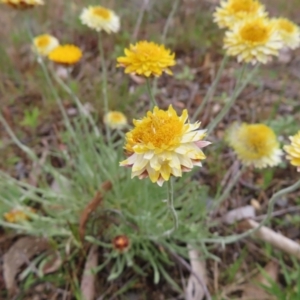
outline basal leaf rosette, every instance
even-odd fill
[[[43,34],[38,36],[33,39],[33,50],[37,53],[42,56],[46,56],[59,45],[59,43],[58,39],[51,35],[47,34]]]
[[[285,144],[284,149],[287,154],[286,158],[289,160],[290,160],[291,165],[295,166],[297,167],[297,171],[300,172],[300,131],[298,131],[294,136],[290,136],[289,138],[291,142],[291,144],[290,145],[286,145]]]
[[[224,47],[226,50],[227,55],[237,57],[238,62],[243,62],[255,64],[259,62],[264,64],[272,60],[272,56],[278,56],[278,52],[283,46],[283,44],[279,34],[273,22],[266,18],[258,17],[250,17],[235,24],[233,28],[225,33],[224,43]]]
[[[187,110],[183,111],[181,116],[178,116],[176,112],[170,104],[168,111],[162,110],[155,106],[152,113],[150,110],[142,120],[134,120],[134,128],[126,134],[126,143],[125,148],[129,157],[120,163],[121,166],[126,166],[132,168],[132,172],[131,177],[137,177],[141,179],[149,177],[152,182],[162,186],[164,182],[169,180],[171,176],[177,177],[181,177],[183,172],[190,172],[194,166],[202,166],[201,161],[206,158],[201,149],[211,143],[203,140],[206,130],[199,130],[200,124],[199,122],[192,124],[189,123]]]
[[[238,157],[244,165],[249,166],[253,166],[256,168],[263,168],[270,167],[278,165],[281,161],[282,151],[279,146],[276,136],[273,130],[269,127],[263,124],[249,124],[245,123],[241,124],[235,123],[228,128],[226,135],[226,140],[228,143],[234,150]]]
[[[42,0],[1,0],[1,4],[2,3],[6,4],[16,9],[24,9],[33,8],[34,6],[43,5],[44,5],[44,1]]]
[[[124,49],[125,55],[117,58],[118,66],[121,67],[125,67],[125,73],[131,73],[147,77],[154,76],[159,77],[164,72],[172,76],[172,71],[168,68],[175,65],[175,54],[168,49],[166,49],[164,45],[159,45],[152,42],[145,41],[141,41],[133,45],[131,44],[129,49]]]
[[[284,46],[293,50],[299,47],[300,45],[300,28],[296,24],[289,20],[285,18],[275,18],[271,20],[274,24],[276,29],[279,33],[280,37],[282,40]]]
[[[253,0],[229,0],[227,1],[221,1],[220,6],[216,10],[213,16],[214,18],[214,22],[217,23],[220,28],[230,28],[234,26],[238,22],[245,19],[245,18],[254,16],[259,17],[266,17],[267,13],[264,6],[259,1]]]
[[[99,32],[103,30],[104,31],[109,34],[118,32],[120,28],[120,21],[119,17],[115,14],[115,12],[109,9],[105,8],[101,6],[89,6],[88,8],[84,8],[80,16],[80,19],[82,23],[95,30]]]

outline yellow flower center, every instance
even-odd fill
[[[142,120],[136,122],[136,128],[133,129],[132,134],[133,141],[136,143],[141,143],[147,145],[152,144],[156,148],[165,148],[162,146],[168,146],[168,147],[177,145],[180,141],[180,138],[183,132],[184,125],[177,115],[170,115],[168,111],[159,110],[154,113],[149,112],[146,117]]]
[[[280,29],[289,33],[293,33],[295,26],[289,21],[284,19],[280,19],[278,22],[278,25],[279,29]]]
[[[251,156],[255,158],[259,158],[270,154],[274,148],[278,145],[274,132],[267,126],[263,124],[254,124],[252,125],[242,125],[241,129],[237,138],[243,142],[245,151]]]
[[[93,9],[93,13],[99,17],[104,18],[102,19],[109,20],[110,18],[110,11],[102,7],[98,6],[99,7],[94,7]]]
[[[253,43],[262,43],[266,42],[269,38],[271,30],[271,27],[261,21],[254,20],[253,22],[249,22],[244,25],[240,30],[240,34],[243,40],[246,41]]]
[[[48,35],[44,35],[44,36],[39,37],[37,41],[37,47],[41,48],[45,47],[49,44],[50,40],[49,36]]]
[[[118,112],[111,112],[109,116],[109,120],[114,123],[118,123],[124,121],[124,115],[122,113]]]
[[[252,0],[231,0],[229,4],[229,9],[233,14],[241,12],[254,13],[258,11],[259,7],[259,3]]]

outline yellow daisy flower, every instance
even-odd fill
[[[38,5],[44,5],[44,1],[42,0],[1,0],[1,2],[10,6],[17,9],[24,9],[31,8]]]
[[[30,207],[26,207],[22,209],[16,209],[18,208],[13,209],[10,211],[4,214],[4,218],[7,222],[12,223],[19,223],[30,219],[29,214],[30,213],[35,213],[36,211],[36,210]]]
[[[50,52],[48,55],[49,60],[50,60],[58,64],[60,64],[68,66],[75,64],[81,59],[82,55],[82,51],[77,46],[73,45],[60,45]]]
[[[206,130],[198,130],[200,123],[190,124],[188,120],[188,113],[185,109],[180,117],[170,104],[167,111],[154,107],[153,112],[148,111],[147,116],[140,120],[133,120],[134,128],[126,134],[126,143],[125,148],[129,157],[120,163],[121,166],[127,166],[132,168],[132,178],[137,176],[141,179],[149,177],[152,182],[162,186],[163,182],[169,180],[170,176],[181,177],[183,172],[191,171],[194,166],[202,166],[200,162],[206,158],[201,149],[211,143],[203,140]]]
[[[127,119],[125,115],[121,112],[117,111],[109,111],[104,117],[104,123],[108,125],[111,129],[123,129],[127,124]]]
[[[255,0],[230,0],[226,1],[221,1],[220,7],[218,7],[213,15],[215,24],[216,22],[220,28],[230,28],[236,24],[239,21],[243,20],[248,17],[252,16],[263,17],[267,16],[264,5],[262,5],[259,1]]]
[[[287,19],[283,18],[278,18],[276,19],[272,19],[272,22],[274,22],[275,26],[278,31],[281,38],[283,42],[283,45],[289,48],[294,49],[298,48],[300,45],[300,28],[294,23]]]
[[[42,56],[46,56],[59,45],[59,43],[58,39],[51,35],[47,34],[43,34],[38,36],[33,39],[33,50],[37,52],[38,54]]]
[[[117,58],[118,66],[125,67],[125,73],[132,73],[140,75],[147,77],[152,76],[158,77],[162,75],[162,72],[166,72],[167,74],[172,75],[172,71],[168,68],[175,65],[175,54],[173,53],[162,45],[159,45],[152,42],[145,41],[141,41],[134,45],[130,45],[130,49],[125,49],[125,56]]]
[[[118,16],[114,13],[114,11],[107,9],[101,6],[89,6],[88,8],[84,8],[80,16],[80,19],[82,23],[95,30],[99,32],[103,30],[109,34],[113,32],[114,33],[118,32],[120,28],[120,20]]]
[[[290,159],[292,165],[297,167],[297,171],[300,172],[300,131],[298,131],[294,136],[290,136],[289,139],[291,140],[291,144],[289,145],[284,146],[284,150],[286,151],[288,155],[286,157],[289,161]]]
[[[231,147],[233,148],[237,155],[244,165],[249,166],[251,165],[257,168],[264,168],[268,166],[274,166],[278,165],[281,161],[282,150],[279,148],[279,144],[277,140],[276,136],[273,130],[269,127],[263,124],[248,124],[244,123],[242,124],[234,123],[228,130],[226,136],[226,140]]]
[[[229,56],[237,56],[238,63],[243,61],[247,63],[251,62],[253,64],[260,62],[264,64],[271,60],[271,56],[278,56],[278,52],[283,46],[281,39],[273,23],[269,19],[258,17],[250,17],[242,21],[238,22],[231,30],[227,31],[224,40],[224,47]]]

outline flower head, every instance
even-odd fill
[[[300,28],[294,23],[287,19],[283,18],[279,18],[277,19],[272,19],[273,24],[274,23],[275,27],[279,33],[280,37],[283,41],[283,45],[289,48],[294,49],[295,49],[300,46]]]
[[[235,25],[239,21],[244,20],[245,18],[253,16],[262,17],[266,17],[267,15],[265,8],[259,1],[255,0],[229,0],[227,1],[221,1],[221,7],[217,8],[214,14],[214,20],[220,28],[226,28],[224,27],[230,28]]]
[[[118,16],[114,13],[114,11],[107,9],[101,6],[89,6],[88,8],[84,8],[80,16],[80,19],[82,23],[95,30],[99,32],[103,30],[109,34],[113,32],[118,32],[120,27],[120,20]]]
[[[163,46],[165,45],[159,45],[152,42],[145,41],[141,41],[134,45],[130,45],[130,49],[125,49],[125,56],[117,58],[118,66],[125,67],[125,73],[135,73],[146,77],[153,76],[158,77],[162,75],[162,72],[166,72],[167,74],[172,75],[172,71],[168,68],[175,65],[175,54],[170,51]]]
[[[69,66],[70,65],[72,65],[76,63],[81,59],[82,55],[82,51],[77,46],[73,45],[60,45],[53,50],[49,53],[48,58],[52,61],[56,63]]]
[[[109,111],[104,117],[104,123],[108,125],[110,128],[115,129],[123,129],[127,124],[127,119],[125,115],[121,112],[117,111]]]
[[[233,148],[237,155],[244,165],[248,166],[252,165],[257,168],[264,168],[268,166],[273,166],[277,165],[281,162],[281,158],[282,152],[279,148],[279,144],[275,134],[271,128],[263,124],[247,124],[245,123],[241,124],[235,123],[228,129],[226,139],[229,145]]]
[[[46,56],[59,45],[59,43],[58,39],[51,35],[47,34],[43,34],[38,36],[33,39],[33,50],[37,52],[39,55]]]
[[[130,246],[130,242],[129,238],[125,235],[119,235],[115,237],[112,242],[113,246],[114,249],[121,253],[122,253],[128,250]]]
[[[10,6],[17,9],[24,9],[31,8],[38,5],[44,5],[44,1],[42,0],[1,0],[1,2]]]
[[[289,160],[292,165],[297,167],[297,171],[300,172],[300,131],[298,131],[294,136],[290,136],[289,139],[291,140],[291,144],[289,145],[284,146],[284,150],[288,153],[287,154],[286,158]]]
[[[157,182],[158,185],[162,186],[163,182],[169,180],[170,176],[181,177],[183,172],[188,172],[195,166],[201,166],[201,161],[206,158],[201,149],[211,143],[202,140],[205,136],[205,130],[198,130],[200,123],[190,124],[188,121],[188,113],[185,109],[180,117],[170,104],[167,111],[154,107],[153,112],[148,111],[147,116],[140,120],[133,120],[135,128],[126,134],[126,143],[125,148],[129,157],[120,163],[121,166],[127,166],[132,168],[132,178],[137,176],[141,179],[149,177],[152,182]]]
[[[34,209],[30,207],[26,207],[21,209],[19,208],[12,209],[12,210],[4,214],[4,218],[7,222],[12,223],[18,223],[29,220],[30,218],[29,214],[31,213],[35,213],[35,209]]]
[[[271,60],[271,56],[278,56],[278,50],[282,48],[282,42],[273,22],[268,19],[259,17],[250,17],[237,23],[231,30],[227,31],[224,41],[224,47],[228,55],[233,56],[237,56],[238,62],[243,61],[247,63],[251,62],[253,64],[258,63],[256,62],[266,63]]]

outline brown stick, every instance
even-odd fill
[[[90,215],[98,206],[102,201],[103,199],[103,192],[109,191],[112,187],[112,183],[109,181],[105,181],[101,186],[100,191],[98,191],[94,197],[87,205],[83,211],[80,217],[79,229],[79,233],[80,239],[83,243],[85,232],[86,224],[88,220]]]

